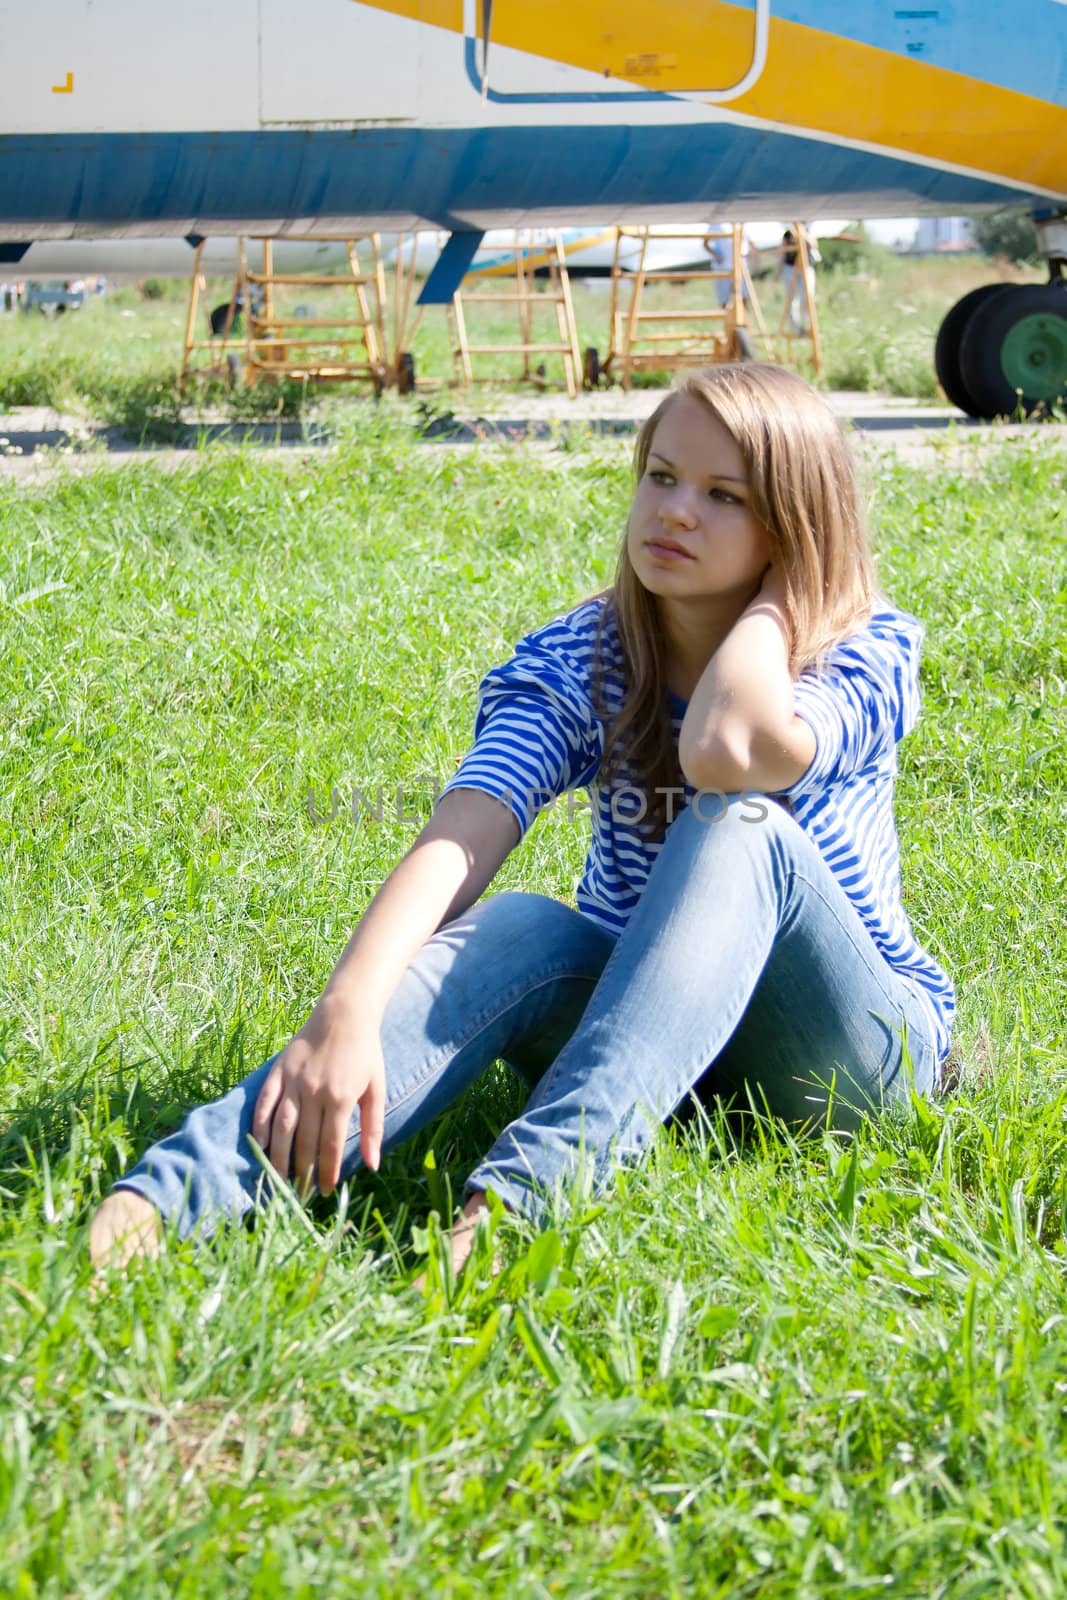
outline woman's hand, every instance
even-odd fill
[[[476,790],[458,789],[443,796],[419,837],[380,888],[356,928],[311,1016],[271,1067],[258,1097],[251,1133],[281,1175],[288,1178],[291,1165],[298,1185],[305,1188],[317,1178],[320,1193],[329,1194],[336,1186],[353,1111],[359,1105],[362,1159],[372,1171],[379,1167],[385,1115],[385,1071],[380,1038],[380,1021],[401,977],[423,944],[447,921],[459,915],[477,900],[517,841],[519,829],[509,806]]]
[[[257,1099],[252,1128],[253,1136],[281,1175],[288,1178],[291,1158],[297,1187],[306,1193],[317,1179],[320,1193],[327,1196],[337,1185],[352,1113],[359,1104],[361,1152],[366,1165],[374,1171],[379,1167],[385,1108],[385,1072],[377,1017],[335,993],[326,993],[318,1003],[307,1022],[273,1064]]]
[[[760,589],[753,604],[768,601],[778,606],[784,614],[786,610],[787,590],[784,571],[778,563],[771,563],[764,573]]]

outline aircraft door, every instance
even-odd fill
[[[620,4],[618,0],[589,0],[577,6],[570,0],[464,0],[464,42],[468,78],[487,100],[498,102],[604,101],[649,99],[667,93],[711,101],[727,101],[743,93],[757,81],[766,60],[771,0],[661,0],[660,5]]]
[[[405,122],[416,118],[418,106],[419,20],[350,0],[260,0],[260,119],[262,124]]]

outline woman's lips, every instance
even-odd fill
[[[654,556],[661,559],[680,560],[686,561],[694,559],[688,551],[670,541],[651,540],[646,543],[646,549]]]

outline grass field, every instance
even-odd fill
[[[84,414],[122,428],[134,438],[166,443],[181,433],[182,399],[177,385],[188,287],[176,281],[164,285],[161,299],[144,300],[133,286],[113,291],[105,300],[92,299],[82,311],[51,321],[37,315],[0,317],[0,410],[19,405],[48,406]],[[938,400],[932,353],[938,325],[951,304],[979,282],[1038,279],[1038,271],[977,258],[906,260],[877,249],[872,270],[860,278],[840,271],[819,274],[818,292],[827,386]],[[188,414],[205,405],[242,418],[297,414],[322,399],[291,382],[229,390],[219,383],[193,388],[186,397]],[[449,329],[442,308],[429,308],[411,342],[419,378],[444,385],[454,378]],[[576,281],[574,295],[580,344],[597,346],[602,360],[609,349],[609,284]],[[519,336],[512,312],[473,303],[466,313],[472,342],[514,340]],[[713,304],[709,286],[694,282],[683,287],[652,284],[647,297],[648,308]],[[782,289],[766,280],[757,287],[769,329],[779,327]],[[475,373],[519,373],[521,359],[475,357]],[[547,308],[536,319],[537,337],[557,339],[554,316]],[[229,286],[216,282],[201,303],[208,308],[229,296]],[[427,396],[428,404],[446,407],[456,402],[447,387]],[[334,314],[333,291],[319,291],[317,314]],[[559,358],[547,357],[549,381],[562,382]],[[296,289],[289,292],[289,314],[309,291]],[[808,347],[797,346],[798,360]]]
[[[499,1225],[505,1272],[492,1281],[483,1255],[456,1285],[438,1248],[449,1196],[520,1100],[503,1071],[336,1205],[274,1207],[254,1231],[175,1251],[93,1296],[84,1245],[89,1211],[130,1157],[285,1041],[306,1015],[354,921],[419,826],[396,815],[316,821],[332,787],[417,791],[420,774],[448,775],[469,741],[478,678],[520,635],[606,580],[627,498],[624,451],[571,449],[558,467],[527,448],[460,455],[413,446],[403,423],[366,407],[332,453],[266,462],[245,451],[207,452],[168,477],[147,465],[62,477],[31,493],[0,484],[3,702],[0,1030],[0,1593],[16,1597],[605,1596],[1061,1596],[1067,1587],[1067,1053],[1065,1049],[1065,453],[1001,446],[969,477],[886,466],[877,476],[873,519],[885,587],[927,622],[923,722],[903,748],[898,808],[910,915],[959,983],[963,1092],[838,1141],[794,1144],[770,1127],[738,1149],[718,1122],[663,1136],[646,1164],[536,1238],[519,1222]],[[499,883],[570,897],[586,833],[557,806],[510,859]]]

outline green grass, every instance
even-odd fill
[[[664,1134],[648,1161],[539,1238],[515,1221],[500,1224],[504,1276],[491,1281],[482,1259],[455,1285],[438,1246],[449,1197],[519,1100],[503,1069],[337,1206],[286,1207],[198,1252],[179,1247],[92,1299],[85,1247],[86,1218],[118,1171],[193,1104],[236,1081],[303,1021],[352,925],[418,824],[309,816],[307,797],[449,773],[469,741],[477,679],[526,630],[600,584],[609,572],[627,493],[625,451],[572,448],[552,469],[535,452],[414,450],[401,421],[367,408],[333,453],[281,463],[218,450],[167,476],[147,466],[56,479],[33,493],[0,487],[3,701],[0,1065],[0,1593],[15,1596],[786,1596],[1059,1597],[1067,1584],[1064,979],[1064,455],[1022,444],[986,454],[979,476],[888,468],[877,475],[874,522],[886,588],[927,622],[924,720],[903,748],[899,809],[910,914],[960,984],[961,1095],[866,1128],[856,1141],[795,1144],[770,1127],[739,1149],[717,1121]],[[557,807],[507,862],[500,884],[571,896],[586,838]],[[429,1261],[425,1296],[409,1281]]]
[[[173,280],[161,299],[143,300],[132,286],[114,291],[104,300],[93,298],[83,310],[52,321],[37,315],[0,317],[0,409],[21,405],[48,405],[111,423],[135,439],[167,444],[182,436],[182,399],[177,388],[188,286]],[[975,258],[906,260],[881,252],[874,258],[879,271],[856,277],[841,271],[819,273],[818,292],[827,386],[938,400],[932,353],[938,325],[950,305],[972,286],[999,278],[1037,280],[1039,272]],[[219,383],[195,385],[186,398],[192,406],[241,420],[300,415],[324,398],[293,381],[231,390]],[[443,308],[427,308],[410,343],[420,378],[443,386],[454,379],[450,331]],[[581,347],[596,346],[603,361],[609,349],[609,285],[576,281],[572,289]],[[471,342],[517,340],[516,318],[499,307],[471,303],[466,313]],[[709,284],[692,283],[682,286],[650,285],[645,303],[648,310],[711,305]],[[768,328],[779,327],[782,289],[768,278],[757,285]],[[521,357],[474,357],[476,374],[520,374]],[[540,308],[535,321],[536,337],[555,342],[559,337],[552,310]],[[214,281],[200,303],[207,310],[228,296],[230,285]],[[318,290],[315,310],[325,316],[336,303],[330,291]],[[280,309],[309,299],[309,290],[283,291]],[[544,358],[550,383],[563,382],[559,357]],[[796,346],[797,359],[805,366],[808,346]],[[645,374],[641,381],[666,381],[666,375]],[[447,389],[434,404],[449,403]],[[206,315],[202,315],[200,333],[206,338]]]

